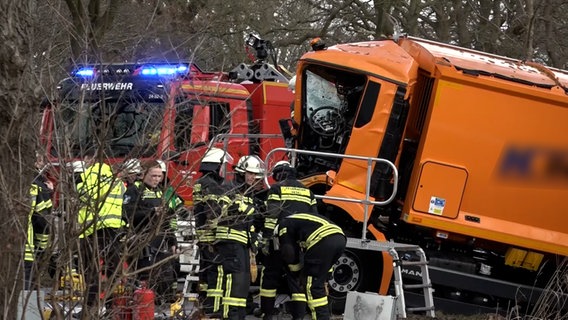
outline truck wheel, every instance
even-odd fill
[[[334,314],[342,314],[345,307],[347,292],[352,291],[356,291],[363,292],[367,291],[378,292],[379,280],[382,271],[382,267],[376,259],[371,259],[370,254],[381,254],[376,252],[368,252],[359,250],[347,249],[336,263],[328,281],[329,294],[328,298],[331,309]],[[365,260],[365,264],[361,263]],[[382,262],[382,255],[380,260]]]

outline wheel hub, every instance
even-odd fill
[[[357,285],[359,281],[360,277],[360,272],[359,267],[355,260],[350,257],[344,255],[340,257],[334,266],[332,274],[328,282],[331,289],[337,292],[344,293],[357,289]]]

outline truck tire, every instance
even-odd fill
[[[368,291],[373,292],[378,292],[382,270],[382,254],[375,252],[347,248],[335,264],[328,283],[329,292],[328,301],[333,314],[344,314],[347,292],[352,291],[364,292]],[[379,259],[372,255],[381,255]]]

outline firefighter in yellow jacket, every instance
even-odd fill
[[[231,190],[219,200],[223,203],[222,209],[222,213],[218,220],[217,226],[215,230],[215,247],[221,259],[221,263],[223,271],[223,288],[224,290],[222,302],[223,310],[222,318],[232,320],[244,320],[246,315],[247,298],[250,285],[250,262],[249,247],[251,239],[250,232],[253,222],[255,210],[251,203],[253,201],[236,190]]]
[[[50,214],[53,206],[51,198],[53,186],[49,180],[44,176],[45,163],[40,155],[36,155],[36,161],[35,165],[38,170],[38,174],[34,179],[30,187],[31,209],[28,218],[28,225],[27,238],[25,246],[25,282],[24,289],[30,289],[35,266],[34,262],[40,260],[49,243],[50,226],[46,216]]]
[[[223,295],[223,272],[218,253],[215,247],[215,230],[217,218],[221,215],[222,205],[220,200],[224,193],[222,186],[223,180],[221,176],[221,172],[223,164],[230,160],[224,150],[217,148],[210,148],[205,154],[201,161],[199,170],[202,175],[195,183],[193,187],[193,202],[194,206],[193,211],[195,222],[199,252],[199,302],[205,315],[212,318],[220,317],[221,309],[221,302]]]
[[[102,161],[94,162],[91,154],[85,161],[88,167],[81,175],[81,181],[76,185],[80,203],[78,218],[80,245],[80,251],[82,258],[85,281],[88,286],[88,291],[85,302],[87,309],[98,306],[100,291],[99,285],[101,281],[100,276],[108,277],[112,275],[120,262],[120,242],[118,237],[125,224],[122,218],[123,197],[125,190],[124,184],[115,177],[110,166]],[[89,316],[98,316],[92,314]]]

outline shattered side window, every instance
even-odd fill
[[[310,118],[314,110],[323,107],[332,107],[337,109],[341,109],[341,99],[338,94],[335,84],[316,74],[308,70],[306,73],[306,110],[305,115]]]

